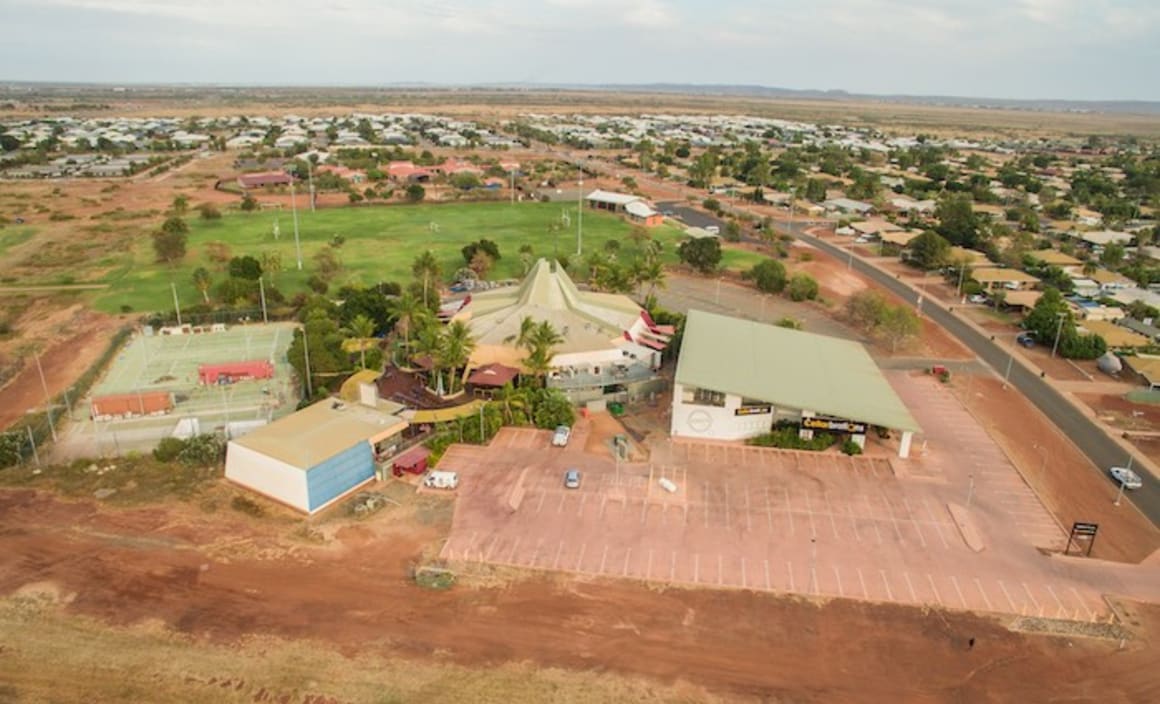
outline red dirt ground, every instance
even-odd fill
[[[837,600],[822,605],[740,591],[654,590],[628,582],[551,582],[535,579],[500,588],[423,591],[409,583],[404,569],[433,530],[416,527],[412,533],[371,539],[361,530],[353,544],[327,548],[298,547],[292,554],[214,557],[212,541],[278,543],[270,526],[219,515],[205,516],[186,506],[109,511],[90,502],[69,503],[27,490],[0,490],[0,593],[8,594],[32,582],[51,582],[64,593],[75,592],[66,612],[94,616],[116,625],[157,619],[177,631],[228,644],[252,634],[311,639],[350,655],[370,651],[387,656],[426,658],[438,652],[463,665],[485,666],[524,660],[542,666],[639,674],[668,682],[683,680],[747,701],[1029,702],[1042,700],[1117,703],[1155,701],[1160,608],[1141,606],[1142,636],[1122,651],[1105,641],[1024,636],[973,616]]]
[[[1100,523],[1100,532],[1092,555],[1111,560],[1138,562],[1160,548],[1160,531],[1128,502],[1114,507],[1115,485],[1101,474],[1068,438],[1064,436],[1025,398],[1012,389],[1003,390],[1001,380],[986,376],[959,375],[953,382],[961,398],[967,397],[967,406],[980,420],[1016,465],[1051,513],[1066,527],[1076,520]]]

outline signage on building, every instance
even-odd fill
[[[815,416],[813,417],[802,417],[800,428],[804,430],[810,430],[856,434],[865,434],[867,430],[867,424],[863,423],[833,418]]]
[[[763,405],[761,406],[746,406],[735,409],[735,416],[763,415],[772,413],[772,405]]]

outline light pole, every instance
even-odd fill
[[[957,288],[957,297],[962,298],[962,289],[966,267],[965,264],[960,264],[960,270]],[[964,300],[960,302],[966,302]]]
[[[582,256],[582,216],[584,204],[583,183],[583,169],[582,162],[578,162],[578,219],[577,242],[577,257]]]
[[[292,203],[293,222],[297,260],[297,268],[300,272],[303,268],[302,254],[299,235],[299,224],[296,206],[296,200],[293,177],[290,183],[290,191]]]
[[[1056,314],[1059,321],[1055,338],[1052,349],[1052,358],[1055,358],[1057,349],[1059,342],[1064,321],[1066,318],[1067,312],[1061,311]]]
[[[1119,486],[1116,498],[1114,504],[1117,508],[1120,504],[1124,491],[1127,477],[1125,477],[1119,482]],[[1126,469],[1131,472],[1132,463],[1135,457],[1130,454]]]

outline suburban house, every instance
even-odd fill
[[[1081,327],[1088,332],[1098,335],[1104,339],[1110,349],[1135,349],[1149,346],[1153,343],[1151,339],[1127,328],[1106,320],[1087,320],[1081,323]]]
[[[294,181],[293,177],[285,172],[281,171],[264,172],[240,175],[237,180],[238,184],[242,189],[247,190],[257,188],[264,188],[289,185]]]
[[[316,168],[317,173],[331,173],[353,184],[362,184],[367,180],[367,176],[364,171],[357,169],[351,169],[347,167],[339,165],[323,165]]]
[[[650,206],[646,200],[638,196],[600,190],[596,190],[585,196],[585,201],[591,208],[624,214],[631,221],[648,227],[657,226],[663,223],[664,219],[663,215]]]
[[[987,291],[994,291],[1002,289],[1012,291],[1034,288],[1041,280],[1020,270],[989,267],[972,270],[971,277],[976,281]]]
[[[1082,271],[1083,262],[1076,258],[1054,249],[1048,249],[1046,250],[1035,250],[1028,253],[1029,257],[1045,266],[1056,266],[1062,269],[1066,273],[1070,275],[1074,274],[1078,274]]]
[[[1090,274],[1088,278],[1095,282],[1101,291],[1111,291],[1119,289],[1132,288],[1136,287],[1136,282],[1118,273],[1104,269],[1098,269]]]
[[[430,181],[432,174],[430,170],[422,167],[418,167],[410,161],[391,161],[387,167],[387,174],[389,179],[393,181],[402,182],[422,183]]]
[[[874,207],[872,204],[847,198],[838,198],[836,199],[826,200],[822,204],[827,211],[844,213],[848,214],[865,215],[874,213]]]
[[[1080,240],[1093,248],[1102,248],[1113,243],[1117,243],[1126,246],[1133,241],[1134,235],[1130,233],[1116,231],[1105,230],[1101,231],[1092,231],[1079,234]]]

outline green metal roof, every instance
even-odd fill
[[[921,431],[919,426],[862,345],[855,342],[690,309],[687,318],[675,378],[677,383],[768,402],[775,405],[906,431]]]

